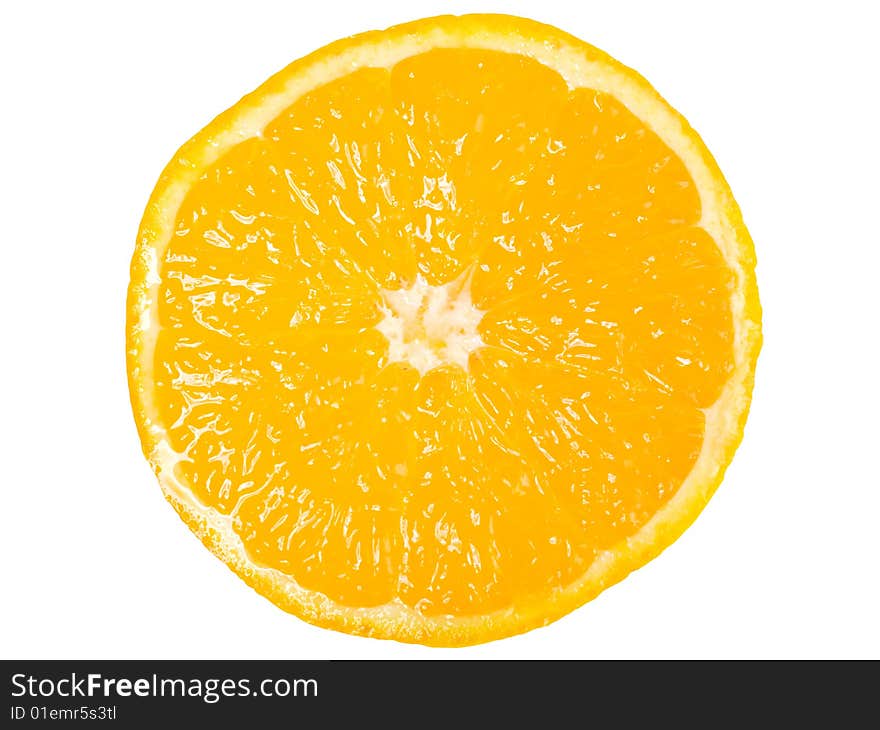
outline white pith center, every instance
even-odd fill
[[[484,345],[476,329],[484,313],[472,305],[468,278],[461,277],[444,285],[431,285],[419,274],[411,288],[395,290],[383,290],[382,319],[376,326],[389,342],[388,362],[407,362],[423,375],[431,369],[447,364],[455,364],[467,370],[469,353]]]

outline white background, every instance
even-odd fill
[[[876,26],[863,3],[716,3],[686,2],[469,1],[237,2],[4,3],[0,15],[2,110],[0,117],[0,430],[0,560],[0,658],[464,658],[880,657],[880,531],[878,313],[880,170]],[[124,314],[129,262],[144,204],[163,166],[183,141],[286,63],[338,37],[439,12],[507,11],[559,25],[639,70],[700,132],[725,172],[757,245],[765,340],[746,437],[718,493],[691,529],[659,558],[563,620],[526,635],[464,650],[437,650],[352,637],[309,626],[258,596],[201,546],[166,503],[141,452],[129,406],[124,359]]]

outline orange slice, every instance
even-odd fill
[[[693,521],[719,483],[743,432],[761,336],[753,247],[730,190],[698,135],[641,77],[595,48],[554,28],[510,16],[437,17],[342,40],[288,66],[189,140],[166,168],[146,209],[134,257],[128,303],[128,364],[133,407],[143,446],[170,503],[200,539],[251,586],[282,608],[316,624],[357,634],[437,645],[468,645],[522,632],[561,617],[653,558]]]

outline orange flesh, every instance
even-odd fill
[[[376,606],[397,598],[426,615],[467,616],[503,608],[566,585],[584,573],[597,554],[638,531],[676,492],[701,451],[705,409],[716,400],[733,367],[732,274],[701,222],[700,200],[682,162],[614,98],[585,89],[570,91],[560,76],[532,59],[495,51],[443,48],[412,57],[389,69],[362,69],[303,96],[263,131],[224,155],[186,196],[160,270],[159,329],[155,351],[155,398],[172,447],[183,455],[176,474],[203,503],[229,516],[254,562],[277,570],[346,606]],[[405,361],[390,362],[388,340],[379,330],[385,291],[411,287],[418,276],[433,286],[466,280],[473,304],[483,315],[476,329],[484,345],[471,352],[467,369],[449,363],[423,373]]]

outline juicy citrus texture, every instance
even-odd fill
[[[677,496],[710,442],[706,415],[743,367],[719,463],[675,513],[680,533],[709,496],[741,432],[757,345],[756,328],[744,349],[741,304],[751,271],[720,245],[691,169],[662,136],[607,90],[572,84],[543,59],[502,47],[427,44],[386,63],[365,62],[311,86],[269,115],[256,99],[258,128],[222,146],[216,158],[194,166],[162,225],[143,226],[154,260],[148,273],[136,255],[130,330],[133,392],[146,392],[142,430],[146,449],[178,510],[223,558],[277,604],[317,622],[361,633],[429,643],[470,643],[520,631],[564,612],[651,557],[677,535],[661,533],[642,549],[633,541]],[[552,32],[525,21],[449,18],[434,23],[518,23],[531,32]],[[135,295],[149,287],[149,307]],[[630,552],[617,567],[608,557]],[[750,245],[743,228],[736,245]]]

